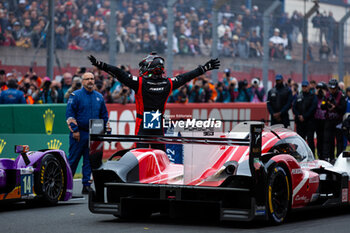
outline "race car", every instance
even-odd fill
[[[19,154],[15,160],[4,158],[0,158],[0,202],[11,201],[22,201],[24,200],[28,202],[38,201],[44,204],[54,205],[59,201],[66,201],[72,198],[73,183],[73,179],[70,167],[67,161],[64,151],[60,150],[54,150],[48,149],[36,151],[29,151],[29,146],[25,145],[17,145],[14,152]]]
[[[217,211],[220,220],[249,221],[255,219],[261,219],[270,221],[274,224],[283,223],[291,210],[313,207],[349,206],[349,182],[350,162],[349,153],[344,152],[339,156],[334,165],[322,160],[316,160],[312,152],[305,141],[295,132],[278,126],[268,127],[258,122],[244,122],[237,125],[231,132],[218,137],[167,137],[104,135],[100,130],[95,129],[92,121],[90,139],[90,157],[93,168],[93,174],[96,190],[89,193],[89,208],[92,213],[99,213],[112,214],[121,218],[147,217],[153,213],[172,214],[179,212],[185,214],[189,213],[193,214],[211,211]],[[175,164],[170,162],[167,155],[164,151],[149,148],[118,151],[105,163],[101,162],[102,155],[101,144],[105,141],[116,141],[123,142],[127,141],[151,143],[173,143],[184,144],[184,164]]]

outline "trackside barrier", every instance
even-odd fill
[[[29,145],[31,150],[35,150],[48,148],[57,149],[63,149],[68,155],[69,141],[69,132],[65,120],[66,104],[43,104],[41,105],[0,105],[0,157],[6,157],[15,158],[14,145],[19,144],[24,144]],[[269,120],[269,115],[265,103],[227,103],[223,104],[217,103],[205,103],[201,104],[195,103],[187,104],[167,104],[166,109],[165,116],[170,119],[174,120],[185,119],[201,119],[206,120],[210,118],[223,121],[221,132],[226,132],[232,129],[233,126],[241,121],[250,120]],[[119,105],[121,104],[107,104],[112,130],[112,134],[133,135],[135,130],[135,121],[136,117],[135,104]],[[108,157],[118,149],[129,149],[134,143],[126,142],[117,143],[115,142],[104,142],[104,156]]]

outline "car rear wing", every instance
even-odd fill
[[[249,159],[249,163],[252,176],[254,176],[254,164],[261,157],[261,151],[262,131],[265,124],[253,122],[255,123],[250,124],[250,131],[249,138],[231,138],[209,137],[185,137],[171,136],[131,135],[119,135],[105,134],[103,120],[99,119],[92,119],[90,122],[89,141],[90,149],[90,160],[92,168],[98,168],[102,164],[103,150],[103,146],[102,142],[106,141],[109,142],[130,142],[150,144],[197,144],[210,145],[233,146],[249,146],[250,150]]]

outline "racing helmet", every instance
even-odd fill
[[[139,63],[139,70],[140,76],[145,75],[146,75],[146,77],[158,78],[160,76],[164,73],[164,58],[160,57],[156,52],[153,52],[150,54]]]

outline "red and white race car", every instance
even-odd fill
[[[157,212],[166,213],[193,213],[207,211],[217,211],[221,220],[230,220],[247,221],[258,218],[268,220],[277,223],[282,223],[290,210],[311,207],[320,207],[349,205],[349,182],[350,162],[349,153],[343,152],[333,165],[325,161],[315,159],[313,154],[305,141],[295,132],[279,127],[267,127],[258,122],[245,122],[238,125],[229,133],[220,137],[164,137],[108,135],[97,133],[93,122],[90,137],[90,155],[96,191],[90,192],[89,197],[89,208],[91,212],[113,214],[119,217],[145,217]],[[151,143],[176,143],[184,145],[184,164],[175,164],[170,162],[166,153],[160,150],[150,148],[125,150],[116,152],[107,162],[102,163],[102,141],[127,141]]]

